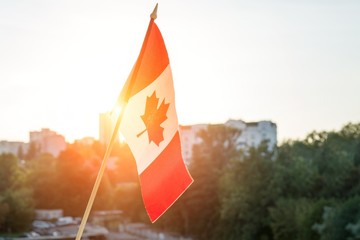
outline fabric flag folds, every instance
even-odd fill
[[[181,195],[190,185],[193,181],[184,163],[181,153],[181,148],[178,123],[175,105],[174,89],[171,69],[167,52],[162,36],[159,29],[153,19],[151,19],[140,54],[120,95],[118,102],[127,102],[120,126],[120,130],[125,138],[131,150],[136,161],[144,204],[151,221],[155,222]]]

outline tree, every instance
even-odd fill
[[[0,226],[0,232],[19,232],[27,230],[30,228],[33,217],[33,208],[32,191],[28,185],[27,173],[18,166],[18,161],[15,156],[8,154],[2,154],[0,157]]]
[[[268,152],[266,144],[262,144],[256,149],[254,148],[250,149],[249,155],[245,156],[242,161],[236,159],[231,162],[222,178],[221,187],[221,234],[218,238],[227,239],[241,239],[245,240],[258,239],[272,239],[272,234],[269,224],[269,220],[268,208],[272,206],[276,197],[276,193],[270,184],[274,174],[274,169],[273,152]]]
[[[30,142],[29,144],[29,148],[27,153],[25,157],[26,157],[27,160],[31,160],[35,158],[39,155],[40,151],[38,144],[35,142]]]
[[[354,239],[359,239],[353,237],[356,237],[357,233],[355,226],[360,220],[360,210],[359,206],[360,202],[360,197],[358,196],[347,199],[344,201],[340,201],[335,205],[331,207],[325,207],[321,221],[315,224],[313,228],[320,234],[320,240]]]
[[[57,160],[56,169],[57,174],[56,179],[57,190],[59,194],[59,197],[55,206],[64,210],[64,215],[77,216],[81,216],[85,210],[86,204],[91,192],[92,187],[94,183],[96,175],[96,169],[92,164],[88,164],[86,160],[74,149],[67,149],[61,153]]]
[[[312,132],[302,141],[287,142],[279,148],[274,177],[272,182],[279,196],[274,205],[270,210],[271,224],[275,239],[307,239],[311,240],[350,239],[358,234],[356,228],[359,214],[358,199],[359,190],[360,172],[358,161],[360,141],[360,124],[348,124],[340,132]]]
[[[24,153],[23,147],[21,146],[18,147],[17,156],[19,160],[23,160],[25,156]]]
[[[286,239],[301,240],[305,239],[308,240],[314,240],[319,239],[319,235],[313,228],[314,224],[320,220],[323,213],[323,208],[330,205],[330,201],[319,200],[319,201],[314,200],[306,198],[281,198],[276,201],[275,206],[270,208],[270,224],[275,240],[288,240]]]
[[[57,173],[56,169],[57,159],[50,154],[43,154],[38,157],[34,159],[27,164],[28,167],[31,171],[30,177],[34,193],[34,201],[36,209],[53,209],[57,207],[57,203],[59,199],[60,195],[58,186],[59,186],[57,179]]]
[[[317,169],[313,160],[315,153],[314,149],[306,143],[307,139],[304,143],[299,141],[285,143],[280,147],[278,149],[278,155],[274,168],[274,177],[271,182],[277,192],[277,194],[283,198],[292,198],[313,197],[317,194],[316,189],[316,181],[318,177]]]

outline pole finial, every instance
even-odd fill
[[[153,11],[150,16],[154,21],[157,17],[157,15],[158,3],[156,3],[156,5]]]

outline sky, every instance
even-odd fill
[[[331,0],[263,0],[255,1],[233,0],[196,0],[159,0],[157,24],[161,30],[168,52],[174,80],[177,112],[180,124],[223,123],[229,119],[241,119],[245,121],[271,120],[277,124],[279,142],[289,139],[303,139],[310,131],[337,130],[349,122],[360,123],[360,0],[335,1]],[[139,53],[149,21],[149,16],[157,1],[134,0],[130,1],[28,0],[0,1],[0,140],[17,141],[29,141],[29,131],[37,131],[43,128],[49,128],[63,135],[69,142],[87,136],[98,138],[99,113],[111,110],[124,83]]]

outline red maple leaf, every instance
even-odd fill
[[[151,141],[158,145],[164,140],[163,136],[163,132],[164,128],[160,126],[167,118],[166,114],[169,106],[169,103],[165,104],[165,98],[161,103],[158,109],[158,106],[159,98],[156,97],[156,92],[154,91],[152,95],[149,97],[147,97],[146,104],[145,113],[141,117],[146,127],[146,129],[138,134],[137,137],[141,135],[146,131],[148,132],[149,142],[150,143]]]

